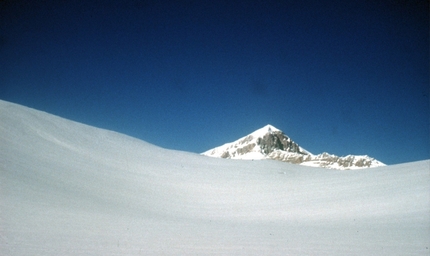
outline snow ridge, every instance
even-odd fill
[[[314,155],[300,146],[280,130],[269,124],[235,141],[215,148],[202,153],[202,155],[219,158],[257,160],[266,159],[270,159],[297,164],[314,167],[322,167],[332,169],[358,169],[371,167],[386,166],[383,163],[366,155],[349,155],[341,157],[331,154],[325,152],[317,155]]]

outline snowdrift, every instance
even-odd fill
[[[430,242],[430,161],[425,161],[360,170],[341,171],[295,165],[271,160],[251,161],[240,161],[212,158],[190,153],[164,149],[128,136],[78,123],[12,103],[0,100],[0,255],[9,255],[237,255],[429,255]]]

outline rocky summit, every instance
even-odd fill
[[[280,130],[271,125],[267,125],[262,128],[257,130],[252,133],[233,142],[227,143],[223,145],[207,151],[201,154],[207,156],[231,159],[248,159],[246,160],[270,159],[297,164],[315,167],[320,167],[332,169],[357,169],[381,166],[386,165],[379,161],[366,155],[349,155],[341,157],[331,154],[325,152],[320,154],[314,155],[300,146],[284,133]]]

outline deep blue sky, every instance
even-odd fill
[[[302,146],[313,153],[327,152],[339,155],[354,154],[367,154],[387,164],[401,163],[430,158],[429,55],[429,1],[159,1],[36,1],[2,0],[0,4],[0,99],[18,103],[87,124],[124,133],[163,147],[199,153],[245,135],[267,124],[271,124],[280,129]]]

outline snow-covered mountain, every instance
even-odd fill
[[[301,147],[280,130],[271,125],[267,125],[235,141],[215,148],[202,153],[202,155],[220,158],[237,159],[250,159],[254,160],[265,159],[270,159],[313,167],[322,167],[332,169],[358,169],[371,167],[386,166],[383,163],[366,155],[349,155],[341,157],[331,154],[325,152],[317,155],[313,154]]]
[[[192,153],[165,149],[126,135],[82,124],[43,112],[0,100],[0,255],[201,255],[428,255],[430,246],[430,181],[429,160],[375,168],[344,172],[283,163],[278,161],[227,161]]]

